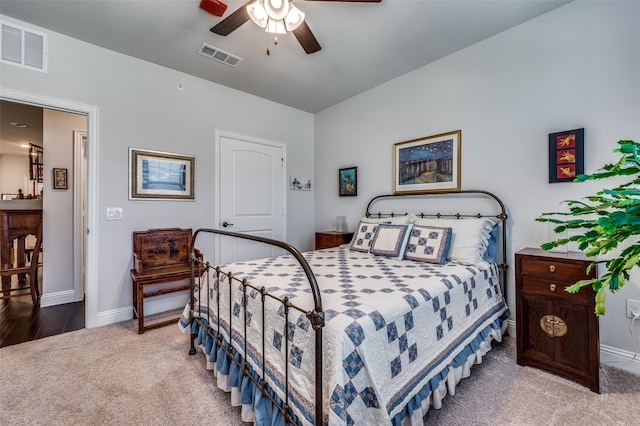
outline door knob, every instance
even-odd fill
[[[231,223],[226,222],[228,221],[224,221],[222,224],[222,226],[226,228],[226,227],[233,226],[233,224]]]

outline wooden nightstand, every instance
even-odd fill
[[[326,248],[336,247],[340,245],[345,244],[350,242],[354,234],[353,232],[322,231],[324,232],[316,232],[315,237],[315,249],[318,250]]]
[[[599,340],[598,319],[594,312],[595,306],[595,293],[591,287],[583,287],[578,293],[572,294],[565,291],[565,287],[583,279],[596,277],[595,267],[588,275],[585,268],[592,262],[580,252],[550,253],[540,249],[526,248],[515,254],[516,302],[517,364],[538,367],[575,380],[595,392],[599,392]]]

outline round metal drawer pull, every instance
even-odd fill
[[[553,292],[555,292],[556,288],[556,285],[554,284],[550,284],[550,290]]]
[[[550,265],[549,267],[549,271],[552,273],[554,273],[556,269],[557,268],[553,265]]]

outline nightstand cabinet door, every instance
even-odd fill
[[[328,248],[336,247],[340,245],[345,244],[350,242],[352,238],[354,233],[349,232],[325,231],[323,232],[316,232],[315,237],[315,249],[318,250]]]
[[[572,294],[565,291],[566,287],[580,280],[595,277],[595,268],[587,275],[586,270],[591,261],[580,253],[550,253],[537,249],[528,248],[516,253],[516,292],[517,364],[542,368],[573,379],[599,393],[599,353],[598,320],[594,312],[595,306],[595,292],[589,287],[582,288],[578,293]]]

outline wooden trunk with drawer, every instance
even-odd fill
[[[599,343],[598,320],[594,312],[595,306],[595,293],[591,287],[583,287],[578,293],[572,294],[565,291],[566,287],[584,279],[597,277],[595,267],[587,274],[587,267],[592,262],[581,253],[574,252],[562,253],[550,253],[540,249],[526,248],[515,254],[516,268],[516,298],[517,360],[518,364],[541,368],[572,379],[588,387],[595,392],[599,392]]]

